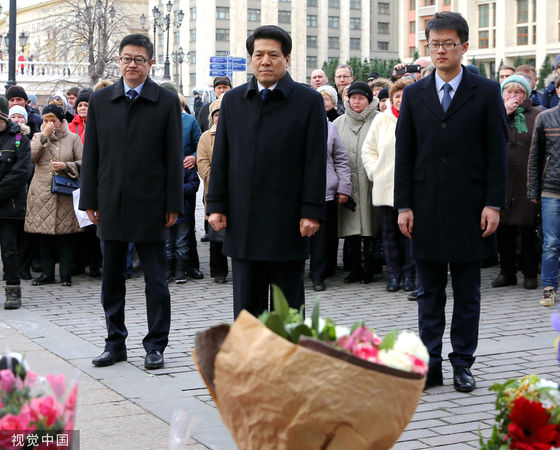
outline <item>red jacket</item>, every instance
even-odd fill
[[[85,120],[83,120],[80,116],[76,114],[74,118],[70,124],[68,126],[69,130],[73,133],[78,135],[80,138],[82,143],[84,143],[85,131]]]

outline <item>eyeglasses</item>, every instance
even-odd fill
[[[333,77],[336,79],[343,79],[352,78],[352,76],[348,75],[340,75]]]
[[[435,51],[439,50],[440,47],[442,47],[446,50],[451,50],[455,48],[456,46],[464,44],[464,42],[455,42],[457,43],[451,42],[440,43],[438,42],[431,42],[427,44],[427,48],[430,50]]]
[[[122,63],[127,65],[131,63],[133,61],[138,65],[144,65],[147,61],[147,59],[142,56],[133,57],[124,55],[126,56],[120,56],[119,59]]]

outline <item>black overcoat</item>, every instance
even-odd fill
[[[480,223],[482,210],[485,206],[504,207],[506,186],[506,115],[498,83],[470,73],[463,66],[463,77],[446,114],[443,110],[435,88],[435,72],[430,76],[405,88],[396,132],[395,209],[411,208],[414,214],[413,243],[413,256],[417,259],[433,261],[472,261],[481,260],[497,253],[494,234],[487,238],[483,238]]]
[[[177,95],[159,86],[148,77],[140,94],[133,102],[124,93],[122,77],[117,83],[92,94],[89,103],[81,173],[80,209],[99,209],[101,239],[135,242],[153,242],[165,240],[165,212],[183,213],[183,169],[182,130],[180,104]]]
[[[221,104],[219,121],[214,146],[207,203],[207,213],[219,212],[228,216],[223,249],[226,255],[240,259],[274,261],[294,261],[306,259],[308,252],[308,241],[300,236],[299,222],[302,217],[323,220],[326,179],[327,124],[322,96],[305,85],[294,82],[287,73],[264,101],[260,97],[255,79],[226,93]]]

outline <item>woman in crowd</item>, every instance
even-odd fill
[[[80,138],[82,143],[84,142],[86,122],[88,108],[88,104],[90,96],[91,96],[92,90],[88,89],[84,89],[79,93],[75,103],[76,107],[76,113],[72,121],[68,126],[69,130],[73,133],[77,134]]]
[[[500,287],[517,284],[516,274],[519,267],[524,275],[524,289],[536,289],[539,254],[537,238],[535,230],[538,209],[536,204],[530,202],[527,195],[527,177],[528,161],[535,118],[540,111],[533,107],[530,97],[531,89],[527,80],[521,75],[515,74],[503,80],[501,87],[507,116],[508,132],[508,144],[507,149],[508,167],[506,207],[500,211],[500,223],[497,231],[498,247],[500,263],[500,273],[492,283],[492,287]],[[518,265],[516,259],[517,235],[521,235],[521,249]]]
[[[372,237],[374,233],[371,193],[371,183],[368,178],[362,163],[361,150],[364,141],[374,116],[378,113],[377,109],[378,99],[373,97],[372,89],[364,82],[354,82],[348,88],[348,98],[345,102],[345,113],[334,122],[348,155],[351,169],[352,201],[344,203],[339,209],[339,236],[346,238],[348,253],[348,264],[351,272],[344,279],[345,283],[358,282],[369,283],[373,277],[373,252]],[[362,245],[366,263],[365,270],[362,270]]]
[[[329,121],[332,122],[339,117],[339,114],[336,107],[338,99],[336,89],[329,85],[322,85],[317,90],[323,97],[325,105],[326,114]]]
[[[31,160],[35,165],[35,171],[29,188],[25,224],[25,232],[39,233],[41,266],[42,274],[32,282],[33,286],[55,283],[54,275],[56,248],[58,243],[60,250],[60,277],[62,286],[71,286],[71,276],[73,264],[74,233],[81,231],[73,209],[73,199],[71,195],[62,195],[51,192],[52,177],[56,174],[75,178],[79,177],[77,165],[81,163],[82,155],[82,143],[77,135],[69,132],[63,109],[55,104],[48,104],[42,111],[43,122],[40,133],[34,135],[31,144]]]
[[[388,88],[384,88],[379,91],[377,97],[379,101],[378,107],[378,111],[382,112],[386,111],[389,106],[389,90]]]
[[[204,203],[209,185],[211,165],[215,136],[219,119],[219,113],[223,94],[219,98],[211,103],[209,109],[209,121],[212,125],[211,128],[203,133],[198,143],[197,160],[198,172],[204,183]],[[228,272],[228,264],[227,257],[222,252],[223,243],[213,238],[210,241],[210,274],[216,283],[225,283]]]
[[[348,156],[335,125],[327,120],[328,129],[327,152],[327,167],[325,207],[325,219],[316,234],[311,237],[310,244],[310,274],[315,292],[326,290],[325,278],[334,275],[337,263],[338,245],[338,211],[337,204],[345,204],[352,193],[351,172]],[[336,113],[336,108],[330,98],[336,98],[336,91],[330,86],[321,86],[317,90],[324,96],[328,119],[329,103]],[[330,89],[333,93],[327,93]]]
[[[374,120],[370,128],[361,151],[362,161],[368,177],[373,183],[372,198],[373,205],[380,207],[382,230],[382,241],[389,280],[386,289],[391,292],[398,291],[402,279],[404,291],[413,291],[415,287],[414,274],[414,263],[411,250],[411,241],[400,232],[397,222],[398,212],[393,209],[394,180],[395,164],[395,147],[396,141],[395,134],[396,126],[401,104],[403,91],[406,86],[412,84],[412,80],[401,78],[390,88],[389,95],[391,105],[383,114],[379,114]]]

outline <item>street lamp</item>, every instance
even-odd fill
[[[19,36],[19,43],[21,47],[21,52],[24,53],[25,48],[27,44],[29,36],[28,34],[22,31]]]
[[[173,3],[169,0],[166,5],[167,15],[162,19],[161,24],[162,30],[167,32],[167,40],[166,57],[164,65],[164,79],[170,79],[170,73],[169,50],[169,30],[172,23],[171,18],[171,14],[173,7]],[[177,28],[180,28],[182,21],[184,17],[184,13],[180,10],[175,12],[173,21],[173,25]]]
[[[152,9],[153,21],[153,29],[154,37],[153,41],[154,49],[156,48],[156,32],[158,27],[160,26],[161,12],[156,6]],[[154,62],[155,64],[156,58],[155,50],[154,53],[154,57],[153,55]],[[155,74],[155,67],[154,69],[153,68]]]
[[[182,47],[179,47],[177,51],[172,53],[172,58],[174,63],[179,64],[180,73],[179,78],[179,84],[178,88],[180,93],[184,92],[183,91],[182,74],[182,65],[185,60],[185,55]],[[187,56],[188,58],[188,53]]]
[[[147,24],[147,17],[142,13],[140,17],[140,22],[142,31],[147,31],[146,22]]]

